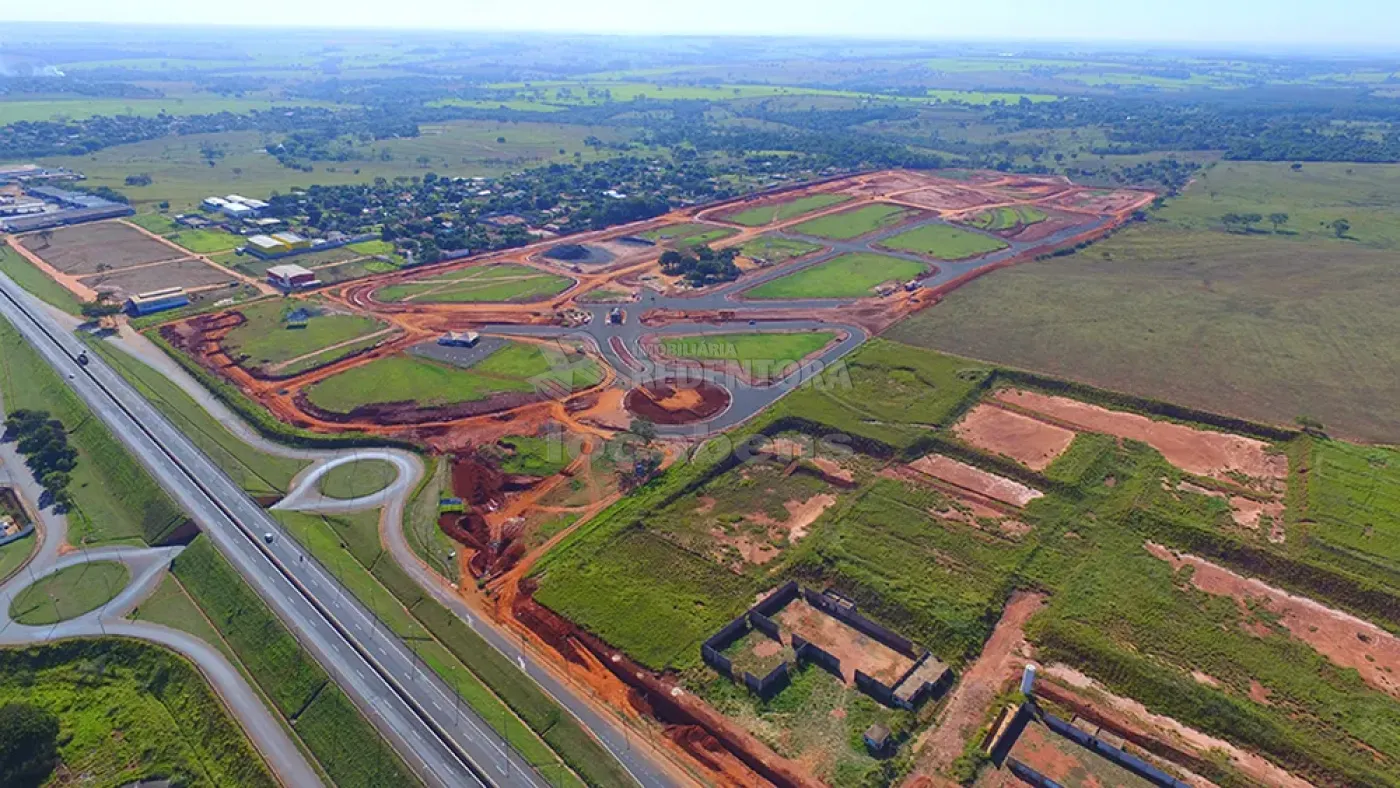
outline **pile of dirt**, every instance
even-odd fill
[[[413,401],[375,403],[359,406],[346,413],[331,411],[316,406],[302,390],[293,399],[299,409],[319,420],[332,423],[374,423],[382,425],[407,425],[451,421],[517,408],[543,400],[538,392],[513,392],[494,395],[485,399],[442,406],[423,406]]]
[[[682,381],[672,378],[649,381],[629,391],[625,399],[625,407],[638,417],[657,424],[672,425],[696,423],[710,419],[727,409],[731,401],[731,394],[722,387],[707,381]]]

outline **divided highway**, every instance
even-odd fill
[[[420,663],[408,648],[313,560],[308,559],[293,539],[172,424],[94,353],[86,367],[74,360],[85,348],[79,340],[63,330],[30,295],[0,273],[0,309],[26,339],[169,492],[309,650],[426,783],[441,786],[545,786],[545,782],[481,720],[457,700],[454,691]]]

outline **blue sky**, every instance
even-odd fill
[[[4,0],[0,5],[0,21],[86,21],[182,24],[241,24],[391,28],[522,30],[573,32],[765,34],[992,40],[1017,39],[1064,41],[1151,41],[1185,43],[1262,43],[1334,48],[1356,45],[1400,49],[1400,2],[1389,0],[1165,0],[1150,2],[1098,0],[812,0],[505,0],[209,0],[64,0],[52,3]]]

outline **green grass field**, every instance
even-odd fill
[[[901,282],[922,275],[927,267],[917,262],[873,253],[848,253],[762,284],[743,293],[745,298],[765,300],[823,298],[856,298],[871,295],[877,285],[887,282]]]
[[[81,309],[81,302],[68,290],[45,274],[6,244],[0,244],[0,271],[15,281],[18,285],[45,302],[69,314],[78,315]]]
[[[900,223],[916,213],[912,209],[886,204],[871,204],[810,220],[792,227],[791,232],[834,240],[850,240]]]
[[[378,403],[410,402],[422,407],[435,407],[486,399],[495,394],[533,391],[532,377],[545,376],[569,388],[585,388],[601,379],[602,373],[592,361],[585,361],[578,370],[554,369],[549,358],[536,345],[509,343],[469,369],[465,369],[409,355],[388,356],[350,369],[320,381],[306,391],[311,404],[332,412],[347,413],[363,405]]]
[[[1400,574],[1400,452],[1388,448],[1362,446],[1332,441],[1319,441],[1313,453],[1310,473],[1307,477],[1307,519],[1316,522],[1307,528],[1308,539],[1369,556]]]
[[[242,245],[245,239],[240,236],[218,230],[185,229],[166,236],[169,240],[197,254],[209,254],[228,251]]]
[[[375,291],[375,298],[390,303],[409,301],[421,303],[464,303],[519,302],[548,298],[563,292],[573,284],[573,279],[517,264],[495,264],[432,275],[400,284],[390,285]]]
[[[160,98],[75,98],[71,99],[0,101],[0,124],[6,125],[21,121],[45,121],[57,118],[78,120],[100,115],[129,115],[149,117],[165,112],[174,115],[214,114],[221,112],[245,113],[254,110],[267,110],[277,107],[289,108],[300,106],[332,106],[327,102],[308,100],[273,101],[258,99],[242,99],[209,95],[205,97]]]
[[[137,641],[112,638],[70,640],[51,645],[0,650],[0,705],[18,702],[37,705],[58,717],[58,769],[43,785],[66,785],[78,774],[85,786],[117,786],[163,782],[195,788],[236,785],[252,788],[272,788],[279,784],[198,670],[175,653]],[[34,783],[17,779],[9,785],[26,786]]]
[[[750,227],[757,227],[780,221],[784,221],[849,201],[851,197],[847,195],[829,194],[816,194],[747,209],[723,215],[724,220]]]
[[[1306,163],[1296,172],[1287,162],[1267,163],[1226,161],[1201,172],[1180,198],[1171,201],[1157,214],[1177,225],[1194,229],[1213,229],[1221,227],[1221,217],[1227,213],[1257,213],[1265,218],[1254,231],[1272,234],[1274,228],[1267,218],[1274,213],[1287,213],[1289,220],[1278,228],[1281,239],[1325,242],[1339,254],[1357,246],[1391,250],[1400,248],[1400,166],[1389,164],[1334,163]],[[1352,224],[1346,238],[1337,238],[1329,223],[1343,217]]]
[[[948,261],[959,260],[980,256],[1009,247],[1006,242],[996,238],[942,224],[927,224],[884,240],[879,245],[883,247]]]
[[[86,406],[5,319],[0,319],[0,392],[6,413],[22,408],[49,412],[68,429],[70,445],[79,453],[68,489],[75,504],[68,514],[70,543],[81,544],[158,542],[184,521],[185,515]]]
[[[328,363],[348,354],[350,348],[330,354],[320,352],[332,347],[383,330],[388,324],[375,318],[357,314],[329,312],[320,303],[277,299],[269,299],[238,308],[247,321],[231,331],[223,338],[222,346],[229,355],[248,368],[276,372],[279,364],[315,353],[319,364]],[[304,327],[290,327],[286,319],[290,313],[305,309],[322,314],[312,314]]]
[[[110,600],[126,586],[130,575],[124,564],[107,561],[80,564],[63,569],[25,588],[12,602],[9,614],[18,623],[34,626],[41,626],[71,619],[96,609]]]
[[[0,583],[5,580],[26,563],[35,550],[36,540],[33,534],[9,543],[0,547]]]
[[[640,237],[653,241],[666,242],[679,248],[686,248],[703,244],[708,244],[735,235],[739,231],[725,227],[718,227],[697,223],[684,223],[668,226],[642,233]]]
[[[703,360],[732,360],[743,364],[761,360],[781,364],[799,361],[829,345],[836,337],[835,332],[825,331],[787,333],[777,332],[761,332],[675,336],[666,336],[661,343],[666,355],[676,358]]]
[[[794,239],[789,239],[774,235],[764,235],[747,242],[740,247],[740,254],[765,264],[777,264],[813,253],[823,248],[820,244]]]
[[[1150,223],[1129,228],[1074,255],[998,272],[960,288],[938,305],[893,326],[886,335],[901,341],[1219,412],[1289,425],[1299,415],[1313,416],[1341,436],[1381,442],[1400,441],[1400,413],[1390,393],[1400,389],[1400,318],[1387,295],[1400,286],[1393,254],[1345,241],[1235,234],[1183,227],[1175,223]]]
[[[318,486],[322,494],[332,498],[343,499],[351,499],[370,495],[386,488],[399,476],[397,467],[386,461],[375,459],[371,460],[359,460],[334,467],[320,478]]]
[[[160,235],[166,235],[179,232],[181,228],[170,216],[164,213],[139,213],[123,220]]]
[[[90,342],[90,346],[111,366],[139,391],[241,487],[251,495],[274,495],[286,492],[293,477],[307,465],[307,461],[268,454],[252,447],[238,438],[183,390],[160,372],[103,342]]]
[[[736,573],[715,553],[713,517],[724,523],[775,513],[772,501],[802,495],[779,489],[762,463],[729,464],[728,450],[694,455],[577,529],[534,566],[538,600],[653,669],[674,669],[677,680],[786,753],[821,751],[836,784],[855,776],[897,783],[908,761],[891,760],[885,773],[858,759],[857,723],[843,730],[833,697],[814,705],[813,688],[802,676],[764,704],[699,662],[698,645],[763,593],[789,578],[841,592],[870,617],[919,643],[958,669],[979,652],[1013,588],[1044,591],[1045,606],[1026,629],[1041,659],[1066,662],[1155,713],[1257,752],[1312,784],[1400,785],[1400,701],[1318,651],[1271,609],[1192,589],[1188,575],[1143,548],[1147,539],[1209,558],[1265,581],[1352,610],[1395,629],[1393,584],[1369,580],[1359,588],[1351,569],[1371,561],[1371,577],[1393,576],[1395,479],[1400,452],[1321,442],[1309,455],[1310,437],[1296,438],[1278,448],[1313,467],[1292,474],[1293,484],[1306,484],[1307,511],[1294,488],[1288,544],[1272,545],[1257,531],[1236,527],[1221,500],[1175,488],[1185,476],[1146,444],[1085,435],[1040,478],[955,440],[949,427],[957,415],[985,394],[990,367],[878,338],[849,357],[849,386],[795,392],[732,438],[740,446],[749,431],[788,429],[785,416],[804,418],[810,437],[845,434],[844,445],[874,449],[856,467],[857,484],[796,543],[765,564]],[[985,522],[946,516],[959,508],[939,487],[879,474],[879,469],[937,450],[992,472],[1014,475],[1046,493],[1015,515],[1028,530],[1003,535]],[[1201,766],[1216,785],[1240,782],[1227,761]],[[933,715],[892,721],[916,737]],[[1107,393],[1082,390],[1091,402]],[[850,755],[835,743],[852,741]]]
[[[988,232],[998,232],[1036,224],[1044,221],[1049,217],[1043,210],[1029,206],[1011,206],[994,208],[974,215],[967,221],[969,225]]]

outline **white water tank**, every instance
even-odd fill
[[[1032,663],[1025,666],[1020,686],[1020,690],[1022,694],[1028,697],[1032,696],[1036,674],[1037,666]]]

